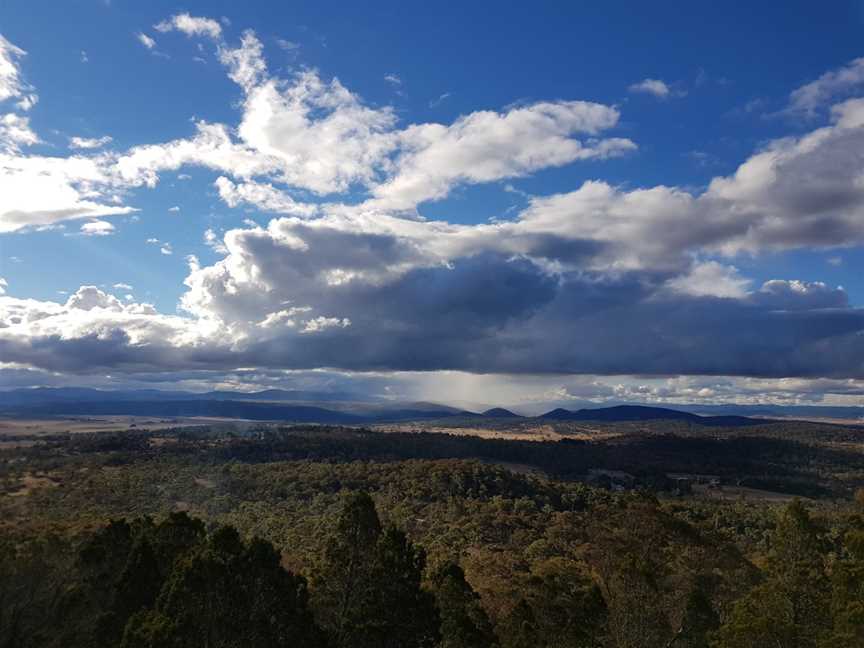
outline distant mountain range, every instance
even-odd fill
[[[703,416],[673,409],[643,406],[623,405],[613,407],[590,409],[582,409],[575,411],[559,408],[543,414],[539,418],[543,419],[563,421],[594,421],[615,422],[661,420],[670,420],[685,421],[699,425],[717,427],[721,426],[730,427],[744,426],[765,423],[765,419],[756,419],[739,416]]]
[[[706,416],[733,416],[771,418],[814,419],[833,419],[864,422],[864,406],[807,405],[751,404],[703,404],[681,403],[665,403],[661,406],[651,406],[652,409],[665,409]],[[510,409],[531,416],[540,416],[553,410],[563,408],[569,410],[608,408],[620,406],[646,406],[638,403],[619,401],[606,402],[602,406],[595,402],[584,400],[568,400],[525,403],[520,405],[513,405]]]
[[[200,393],[152,390],[101,390],[82,388],[33,388],[0,391],[0,415],[22,417],[83,416],[202,417],[230,418],[263,421],[281,421],[357,425],[391,422],[453,418],[483,418],[500,420],[525,418],[508,409],[497,407],[478,413],[433,403],[415,402],[364,401],[356,394],[306,391],[269,390],[249,393],[221,391]],[[583,408],[576,411],[558,408],[535,417],[540,420],[613,422],[620,421],[677,420],[705,426],[742,426],[764,423],[765,420],[730,414],[705,416],[677,409],[630,405],[617,405],[603,408]]]
[[[196,400],[73,402],[61,402],[18,408],[12,412],[19,415],[42,416],[77,416],[120,415],[151,417],[198,417],[242,419],[257,421],[285,421],[307,423],[319,423],[355,425],[391,421],[431,419],[461,415],[446,410],[400,409],[388,409],[362,414],[310,405],[226,400],[203,400]]]
[[[509,410],[499,407],[492,408],[482,412],[482,417],[495,418],[522,418],[520,415],[516,414]]]
[[[804,418],[829,418],[864,421],[864,407],[860,406],[804,405],[701,405],[684,406],[673,403],[672,408],[684,408],[695,413],[716,415],[731,414],[742,416]]]
[[[35,388],[0,391],[0,415],[24,417],[69,416],[89,416],[200,417],[233,418],[260,421],[282,421],[339,424],[367,424],[389,421],[424,420],[457,416],[480,416],[474,413],[443,405],[421,402],[399,403],[380,401],[362,402],[355,394],[326,392],[270,390],[249,393],[220,391],[201,393],[153,390],[101,390],[82,388]]]

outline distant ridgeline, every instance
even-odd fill
[[[702,416],[672,409],[642,406],[622,405],[613,407],[594,409],[582,409],[574,411],[559,408],[542,415],[542,419],[569,421],[604,421],[609,422],[667,420],[683,421],[699,425],[731,427],[766,424],[766,419],[756,419],[740,416]]]
[[[165,392],[154,390],[108,391],[69,388],[57,389],[39,388],[0,392],[0,413],[22,416],[55,416],[114,415],[176,417],[211,417],[266,421],[358,425],[401,421],[466,418],[506,420],[516,421],[522,417],[504,408],[494,408],[478,413],[430,403],[355,402],[347,399],[353,395],[320,392],[272,390],[252,393],[228,392],[210,392],[199,394],[188,392]],[[599,422],[669,420],[689,422],[695,425],[729,427],[765,424],[767,420],[728,415],[702,416],[674,409],[628,405],[572,411],[558,408],[536,418],[543,420],[566,421],[595,421]]]

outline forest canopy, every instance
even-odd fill
[[[425,435],[378,435],[394,442],[385,447],[374,433],[320,430],[268,432],[226,442],[211,435],[95,435],[6,451],[0,534],[0,646],[44,647],[91,646],[389,646],[602,648],[809,646],[817,648],[864,645],[864,490],[853,500],[792,500],[787,504],[714,499],[670,491],[657,479],[623,490],[516,470],[506,460],[523,446]],[[602,457],[590,444],[563,444],[557,459]],[[535,444],[533,458],[546,462],[544,444]],[[772,448],[773,441],[755,439],[751,447]]]

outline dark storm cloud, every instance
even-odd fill
[[[307,282],[292,283],[300,271],[282,257],[309,256],[326,268],[317,246],[302,253],[270,244],[253,235],[258,275],[274,287],[256,307],[259,317],[286,302],[303,306],[298,317],[308,318],[264,329],[257,323],[243,339],[210,334],[190,343],[169,335],[175,326],[185,336],[196,320],[179,318],[163,321],[152,336],[134,328],[148,325],[146,317],[106,324],[99,309],[70,309],[55,315],[38,314],[40,326],[62,317],[89,317],[100,323],[98,331],[80,335],[0,336],[0,355],[4,360],[69,373],[231,370],[240,367],[283,369],[335,368],[356,371],[423,371],[448,369],[482,373],[663,374],[861,377],[864,373],[864,310],[850,307],[844,291],[817,283],[773,281],[739,299],[678,294],[663,287],[669,275],[648,272],[551,274],[527,258],[485,253],[452,260],[448,265],[417,268],[380,282],[350,282],[329,286],[315,279],[313,270],[302,270]],[[353,268],[386,272],[377,249],[386,260],[402,259],[397,243],[382,237],[366,237],[368,248],[338,257],[338,247],[326,250],[341,264],[354,262]],[[216,292],[226,313],[235,311],[236,299],[249,308],[242,290]],[[303,329],[313,316],[332,318],[332,325]],[[272,277],[286,278],[280,285]]]
[[[476,373],[709,375],[861,378],[864,374],[864,310],[850,306],[844,290],[816,282],[772,280],[757,288],[733,266],[735,255],[781,249],[860,245],[864,239],[864,99],[836,106],[833,123],[797,138],[780,139],[749,158],[731,176],[715,178],[701,195],[667,186],[627,190],[594,180],[569,193],[533,198],[514,221],[466,225],[406,218],[367,206],[325,205],[314,218],[275,218],[264,228],[233,229],[225,235],[225,257],[205,268],[192,259],[180,316],[159,314],[145,304],[123,304],[94,287],[83,287],[65,304],[3,298],[0,314],[0,360],[67,373],[134,373],[335,368],[356,371],[462,370]]]

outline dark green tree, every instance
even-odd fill
[[[410,542],[404,532],[394,527],[388,527],[379,538],[376,550],[376,569],[373,577],[375,601],[374,607],[378,613],[369,625],[370,636],[377,635],[377,646],[384,648],[431,648],[439,643],[440,619],[433,594],[423,589],[421,584],[426,561],[425,551]]]
[[[517,604],[498,626],[498,634],[501,638],[503,648],[544,648],[546,643],[539,640],[540,634],[533,610],[525,599],[520,599]]]
[[[113,615],[120,625],[120,633],[130,617],[140,610],[153,607],[161,589],[164,579],[162,575],[163,570],[159,564],[150,542],[146,537],[141,537],[134,544],[128,556],[126,564],[115,587],[115,594],[113,604]]]
[[[173,512],[168,517],[146,531],[154,550],[162,577],[166,578],[172,569],[175,561],[197,546],[204,540],[206,533],[204,524],[200,519],[194,518],[183,512]]]
[[[72,569],[69,546],[59,538],[52,535],[42,535],[28,539],[0,537],[0,648],[19,648],[33,646],[63,646],[58,630],[65,625],[72,625],[66,617],[65,592]]]
[[[441,620],[441,648],[497,648],[498,642],[489,619],[481,604],[479,595],[474,591],[466,580],[464,573],[460,566],[452,563],[447,563],[437,570],[431,580]]]
[[[315,571],[313,582],[313,602],[317,617],[337,646],[347,645],[356,629],[370,619],[374,597],[374,575],[377,543],[381,533],[381,525],[371,497],[365,493],[355,493],[346,496],[335,528],[329,538],[322,558]]]
[[[77,567],[81,579],[67,596],[67,614],[72,621],[66,631],[65,641],[72,645],[89,646],[98,646],[102,643],[115,643],[120,640],[127,618],[121,614],[130,612],[118,597],[122,577],[127,573],[127,565],[135,540],[135,534],[131,525],[124,519],[111,521],[84,544],[79,553]]]
[[[679,628],[671,643],[678,648],[708,648],[710,635],[720,626],[719,614],[714,607],[703,583],[704,578],[697,577],[688,597]]]
[[[664,646],[672,635],[671,629],[661,602],[660,576],[657,565],[641,556],[626,556],[617,569],[604,582],[605,597],[609,606],[610,631],[617,648],[651,648]]]
[[[212,534],[206,543],[176,563],[160,594],[154,610],[143,611],[130,619],[124,634],[123,648],[190,647],[225,648],[239,646],[254,648],[276,648],[284,646],[315,647],[326,645],[324,636],[315,624],[308,609],[305,580],[282,569],[279,555],[269,543],[257,539],[245,545],[234,528],[222,527]]]
[[[66,615],[71,621],[64,626],[64,643],[71,645],[96,646],[119,643],[129,619],[138,613],[152,608],[176,561],[201,543],[205,535],[203,523],[183,513],[173,513],[157,524],[148,516],[129,522],[123,519],[111,521],[84,544],[79,552],[77,566],[80,579],[65,597]]]
[[[336,646],[356,648],[378,648],[390,646],[404,648],[431,646],[437,642],[439,621],[433,597],[420,587],[425,561],[425,553],[413,545],[401,531],[391,528],[383,531],[372,498],[364,492],[346,496],[333,533],[315,570],[313,581],[314,607],[322,626],[327,630]]]
[[[607,631],[608,610],[599,588],[586,573],[584,567],[572,561],[558,558],[546,560],[532,566],[532,576],[524,586],[525,593],[529,596],[538,631],[538,641],[541,637],[547,646],[557,648],[576,648],[597,646],[605,638]]]
[[[844,554],[835,566],[832,575],[832,589],[831,606],[833,626],[829,636],[824,643],[824,648],[840,648],[848,646],[864,646],[864,529],[854,529],[845,534],[843,546]]]
[[[717,633],[715,646],[726,648],[759,648],[765,646],[781,646],[785,648],[814,648],[819,646],[830,627],[830,585],[824,569],[823,543],[820,531],[801,502],[795,499],[781,514],[772,537],[772,550],[768,562],[767,579],[736,603],[729,617]]]

